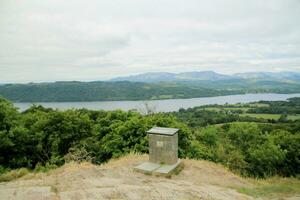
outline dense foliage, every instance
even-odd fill
[[[134,111],[125,112],[120,110],[112,111],[93,111],[84,109],[60,111],[37,106],[33,106],[27,110],[21,113],[7,100],[0,98],[0,172],[4,169],[11,169],[23,167],[32,168],[58,166],[69,160],[89,160],[97,164],[105,162],[111,158],[118,157],[133,151],[135,152],[148,153],[148,142],[145,131],[154,126],[175,127],[180,129],[179,136],[179,156],[197,159],[204,159],[223,164],[233,171],[247,176],[264,177],[275,175],[290,176],[299,176],[300,172],[300,120],[269,120],[241,116],[239,110],[251,105],[240,105],[232,110],[228,110],[229,105],[216,107],[222,110],[207,110],[207,106],[188,109],[182,109],[178,112],[143,115]],[[293,108],[296,99],[292,99],[284,106]],[[270,107],[278,104],[267,102]]]
[[[259,107],[253,108],[248,111],[250,113],[262,113],[281,114],[300,114],[300,98],[296,98],[291,98],[287,101],[261,101],[259,102],[268,105],[270,106],[263,107]]]
[[[266,101],[253,104],[215,105],[204,106],[187,109],[181,109],[173,114],[182,121],[190,126],[194,131],[191,149],[188,156],[197,159],[204,159],[222,163],[227,166],[232,170],[247,176],[264,177],[275,175],[292,176],[299,176],[300,172],[300,116],[294,120],[289,120],[285,114],[276,120],[256,117],[250,117],[242,115],[243,112],[251,113],[251,111],[268,109],[269,110],[283,109],[289,113],[293,114],[298,112],[292,110],[299,106],[300,98],[292,98],[287,101],[278,101],[270,102]]]
[[[225,95],[262,92],[291,93],[296,93],[300,92],[300,84],[296,83],[290,83],[274,81],[269,81],[229,80],[221,80],[217,81],[206,81],[170,82],[148,83],[123,81],[117,82],[103,82],[99,81],[95,82],[77,82],[73,81],[67,82],[41,83],[15,84],[10,84],[0,85],[0,95],[12,101],[19,102],[53,102],[88,101],[119,100],[138,100],[182,98],[205,97]]]
[[[176,127],[180,128],[179,144],[179,155],[185,157],[190,146],[191,132],[185,124],[178,122],[174,116],[161,114],[142,116],[141,114],[132,111],[126,112],[119,110],[106,112],[106,111],[73,110],[61,111],[44,108],[40,106],[34,106],[20,114],[13,105],[5,99],[0,98],[0,165],[6,168],[15,168],[24,167],[33,168],[39,165],[59,165],[63,164],[65,160],[64,156],[72,153],[91,158],[92,162],[97,163],[102,163],[113,157],[118,157],[132,151],[140,152],[144,153],[148,151],[145,131],[154,126]]]

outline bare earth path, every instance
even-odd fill
[[[242,186],[251,187],[251,184],[229,172],[221,166],[205,161],[184,160],[185,168],[179,175],[175,175],[171,178],[155,177],[134,172],[132,167],[148,159],[146,155],[140,156],[130,155],[120,159],[111,161],[108,164],[97,166],[87,163],[78,164],[74,163],[67,164],[62,167],[52,171],[47,174],[30,174],[20,179],[5,183],[0,183],[0,199],[6,200],[65,200],[106,199],[131,199],[135,200],[148,199],[168,199],[166,200],[179,199],[252,199],[251,197],[229,188],[237,186]]]

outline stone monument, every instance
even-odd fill
[[[147,131],[149,142],[149,161],[141,164],[141,165],[135,167],[134,170],[142,172],[147,174],[162,175],[169,176],[180,166],[181,162],[178,158],[178,133],[179,129],[173,128],[158,127],[154,127]]]

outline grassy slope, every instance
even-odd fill
[[[255,186],[253,187],[237,187],[236,189],[237,191],[257,198],[257,197],[272,198],[280,198],[284,199],[284,197],[295,196],[296,196],[300,197],[300,180],[295,178],[289,178],[273,177],[263,180],[259,180],[249,179],[247,180]]]

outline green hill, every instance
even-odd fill
[[[10,84],[0,85],[0,95],[14,102],[60,102],[83,101],[97,101],[120,100],[142,100],[186,98],[205,97],[218,96],[225,95],[262,92],[287,93],[296,93],[300,92],[300,84],[296,83],[291,83],[272,81],[234,80],[221,80],[219,81],[202,81],[180,82],[167,82],[149,83],[122,81],[118,82],[103,82],[99,81],[95,82],[74,82],[76,81],[66,82],[40,83],[16,84]]]

